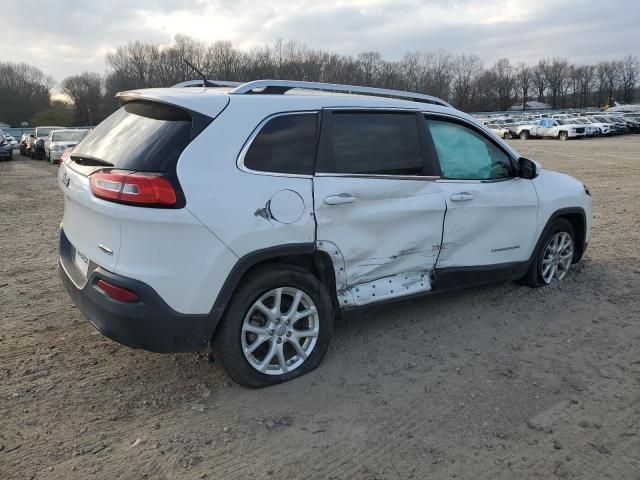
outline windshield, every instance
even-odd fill
[[[86,131],[80,130],[74,131],[57,131],[53,133],[52,138],[52,142],[71,141],[79,141],[86,135]]]
[[[37,137],[41,138],[42,137],[48,137],[51,131],[55,129],[53,128],[43,128],[39,127],[37,130]]]

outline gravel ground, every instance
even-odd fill
[[[513,141],[521,153],[541,161],[547,167],[567,172],[588,183],[594,197],[595,221],[587,256],[560,286],[536,290],[505,283],[427,297],[350,314],[338,326],[328,355],[316,371],[292,382],[262,390],[248,390],[231,383],[207,353],[163,355],[128,349],[100,336],[71,303],[56,274],[57,236],[63,202],[55,181],[56,167],[24,158],[0,164],[0,479],[271,478],[399,479],[416,478],[510,479],[519,478],[640,479],[640,135],[619,138],[575,141]]]

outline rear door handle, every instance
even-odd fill
[[[351,203],[356,202],[357,198],[347,193],[340,193],[342,194],[329,196],[324,199],[325,204],[330,205],[335,205]]]
[[[459,193],[451,195],[450,198],[452,201],[457,202],[469,201],[474,199],[473,195],[466,192],[461,192],[463,193]]]

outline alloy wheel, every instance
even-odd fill
[[[574,252],[574,243],[570,234],[566,232],[558,232],[549,239],[543,251],[541,263],[541,271],[543,280],[547,284],[558,282],[565,277],[572,263]]]
[[[282,375],[290,372],[301,366],[314,350],[319,334],[319,316],[313,300],[302,290],[292,287],[279,287],[271,290],[259,297],[250,308],[242,324],[241,339],[242,350],[247,361],[258,372],[269,375]]]

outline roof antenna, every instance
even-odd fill
[[[183,57],[183,61],[190,67],[200,76],[202,77],[203,81],[203,87],[207,87],[207,86],[211,87],[215,87],[216,85],[212,82],[210,82],[202,72],[186,59],[184,58]]]

